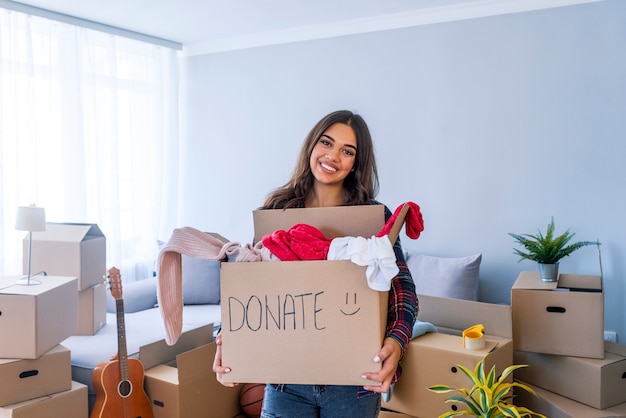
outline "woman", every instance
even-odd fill
[[[378,190],[378,176],[371,136],[368,128],[362,117],[346,110],[340,110],[325,116],[312,129],[305,140],[295,169],[289,182],[269,195],[261,209],[306,208],[353,205],[380,204],[374,198]],[[390,289],[386,335],[381,349],[375,354],[374,361],[383,363],[380,372],[363,372],[363,378],[380,382],[381,386],[338,386],[270,384],[266,386],[261,418],[317,417],[366,418],[378,416],[381,398],[379,394],[388,391],[391,384],[399,378],[401,370],[399,364],[410,338],[417,313],[418,303],[412,278],[406,265],[399,239],[393,244],[400,273],[392,280]],[[218,345],[213,368],[219,381],[231,369],[221,365],[221,339],[218,334],[217,341]],[[390,210],[385,206],[386,220],[391,216]]]

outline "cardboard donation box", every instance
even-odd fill
[[[519,406],[524,406],[535,412],[540,413],[550,418],[626,418],[626,402],[615,406],[600,410],[560,395],[523,381],[515,379],[529,387],[535,392],[537,396],[522,390],[516,390],[515,404]]]
[[[511,289],[511,299],[513,314],[513,337],[515,350],[542,353],[603,359],[604,355],[604,297],[601,276],[560,274],[557,282],[543,282],[540,278],[539,273],[534,271],[522,271]]]
[[[87,386],[78,382],[73,381],[69,390],[37,398],[22,402],[0,407],[0,418],[55,418],[59,417],[68,418],[86,418],[88,414]]]
[[[507,367],[513,364],[513,343],[511,339],[511,308],[508,306],[422,295],[418,295],[420,302],[420,320],[434,324],[439,332],[426,333],[411,340],[402,363],[403,374],[392,390],[390,401],[382,403],[384,408],[404,413],[416,417],[436,417],[447,412],[451,412],[456,407],[464,409],[461,403],[445,403],[446,399],[454,394],[440,394],[429,391],[428,387],[439,384],[443,384],[456,388],[472,388],[472,383],[456,365],[461,365],[473,371],[477,363],[486,355],[485,366],[487,372],[495,365],[497,376]],[[479,349],[464,348],[461,331],[477,324],[483,324],[485,328],[484,347]]]
[[[78,303],[78,309],[79,313],[78,320],[78,330],[76,335],[82,335],[86,336],[96,334],[106,323],[106,293],[107,291],[105,283],[100,283],[79,292]]]
[[[214,417],[235,417],[239,412],[239,387],[229,388],[222,385],[216,380],[215,374],[212,370],[212,365],[215,354],[215,343],[210,343],[178,355],[175,361],[168,364],[161,364],[147,370],[145,384],[152,403],[155,418],[194,418],[199,416]]]
[[[361,385],[378,383],[363,380],[361,376],[364,371],[378,371],[381,365],[371,361],[382,345],[386,324],[388,292],[374,291],[367,286],[366,268],[345,260],[317,260],[313,261],[238,262],[221,263],[222,363],[233,370],[225,376],[230,382]],[[364,206],[254,211],[255,241],[274,231],[287,229],[300,222],[316,227],[328,238],[347,236],[358,236],[369,238],[378,233],[384,225],[384,208],[381,204]]]
[[[70,351],[62,345],[58,345],[37,359],[0,359],[0,406],[3,406],[71,389],[71,370]]]
[[[575,400],[598,409],[605,409],[626,402],[626,346],[613,343],[605,342],[605,354],[604,359],[598,359],[516,351],[514,355],[515,364],[527,364],[531,366],[516,371],[514,377]]]
[[[0,279],[0,333],[2,340],[0,347],[0,358],[11,358],[34,359],[39,357],[56,346],[68,337],[76,333],[78,322],[78,294],[76,290],[77,281],[75,277],[40,276],[36,278],[41,284],[27,286],[15,284],[16,278],[6,278]]]
[[[77,290],[84,290],[104,281],[106,273],[106,241],[105,237],[97,225],[93,224],[61,223],[46,223],[46,231],[32,232],[31,272],[45,271],[48,275],[73,276],[78,278]],[[28,236],[23,240],[24,254],[28,254]],[[23,264],[25,273],[28,267],[27,257],[24,257]]]

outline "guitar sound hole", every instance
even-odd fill
[[[121,397],[127,397],[131,394],[132,390],[132,386],[130,382],[126,380],[125,381],[121,381],[118,387],[118,391]]]

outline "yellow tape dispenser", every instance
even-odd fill
[[[464,330],[462,334],[463,340],[463,347],[467,349],[474,350],[479,350],[485,348],[485,340],[484,333],[485,329],[483,324],[477,324]]]

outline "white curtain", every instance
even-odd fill
[[[32,204],[45,208],[47,222],[97,223],[107,239],[107,267],[115,266],[121,269],[123,279],[130,281],[150,276],[154,268],[157,237],[168,237],[177,218],[178,126],[178,89],[177,52],[171,49],[0,8],[0,238],[1,252],[0,269],[3,276],[21,274],[23,232],[15,231],[16,207]]]

